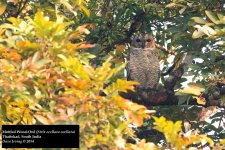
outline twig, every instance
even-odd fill
[[[29,1],[30,0],[25,0],[25,1],[22,6],[22,2],[20,3],[18,11],[12,16],[17,17],[19,16],[19,15],[25,7],[26,5]]]
[[[156,45],[156,48],[160,49],[162,51],[167,53],[168,54],[175,55],[174,51],[169,49],[169,50],[166,49],[159,45]]]
[[[176,63],[175,63],[170,67],[169,68],[166,72],[160,74],[163,76],[169,75],[175,67],[176,65]]]
[[[224,108],[223,113],[220,119],[218,126],[218,129],[220,127],[223,119],[225,115],[225,110]]]

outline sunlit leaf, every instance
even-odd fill
[[[59,55],[60,58],[67,59],[65,60],[60,63],[63,66],[61,67],[66,67],[64,68],[68,70],[67,71],[71,73],[75,76],[77,77],[85,80],[88,81],[90,80],[90,75],[89,77],[88,71],[86,71],[83,65],[75,58],[66,58],[62,55]]]
[[[45,125],[49,125],[53,123],[50,121],[50,120],[43,116],[38,114],[35,114],[34,117],[40,122]]]
[[[104,89],[104,93],[108,95],[111,94],[116,94],[120,91],[121,92],[127,92],[129,90],[134,91],[134,85],[137,85],[138,83],[134,81],[130,81],[122,80],[118,79],[117,81],[108,86]]]
[[[203,85],[193,84],[194,83],[191,84],[190,82],[189,86],[184,88],[184,89],[178,91],[180,92],[176,93],[179,95],[179,93],[191,94],[199,96],[205,89],[203,89],[205,88],[201,86]]]
[[[166,8],[175,7],[176,5],[177,4],[173,2],[171,3],[170,3],[165,6]]]
[[[90,16],[90,12],[85,6],[81,5],[78,6],[84,11],[87,16]]]
[[[211,36],[216,34],[216,31],[212,28],[208,26],[204,25],[204,26],[197,25],[193,26],[199,30],[197,32],[196,30],[193,34],[193,38],[198,38],[202,36],[202,33],[207,34],[205,35]]]
[[[198,104],[205,105],[206,103],[206,101],[204,97],[192,96],[192,97],[196,99]]]
[[[84,11],[87,16],[90,16],[90,12],[89,11],[85,6],[86,3],[85,0],[76,0],[75,3]]]
[[[213,12],[208,10],[205,11],[205,12],[208,17],[212,22],[216,24],[220,24],[220,22]]]
[[[0,5],[0,15],[2,15],[5,11],[7,7],[7,4],[1,2]]]
[[[65,6],[63,7],[65,7],[76,16],[77,14],[77,12],[72,9],[74,9],[72,5],[70,4],[68,4],[70,3],[65,0],[60,0],[59,3],[61,3],[61,4]]]
[[[192,19],[197,23],[201,24],[205,24],[209,22],[199,17],[193,17],[190,19]]]

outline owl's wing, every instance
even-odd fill
[[[125,58],[127,63],[126,68],[125,66],[127,78],[128,81],[131,80],[131,76],[130,65],[130,48],[128,52],[128,53]]]
[[[128,81],[131,80],[131,76],[130,63],[128,61],[126,68],[127,75],[127,79]]]

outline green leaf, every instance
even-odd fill
[[[1,104],[1,111],[0,111],[3,118],[3,120],[7,120],[7,116],[6,113],[7,115],[6,108],[5,104]]]
[[[178,95],[179,102],[178,100],[178,105],[184,104],[186,102],[191,98],[191,95],[180,95],[179,97]]]
[[[203,84],[201,83],[194,83],[192,82],[187,84],[190,86],[193,86],[198,87],[204,89],[207,87]]]

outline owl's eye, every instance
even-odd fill
[[[136,42],[141,42],[141,40],[140,39],[136,39]]]
[[[151,39],[148,39],[145,41],[150,42],[151,42]]]

